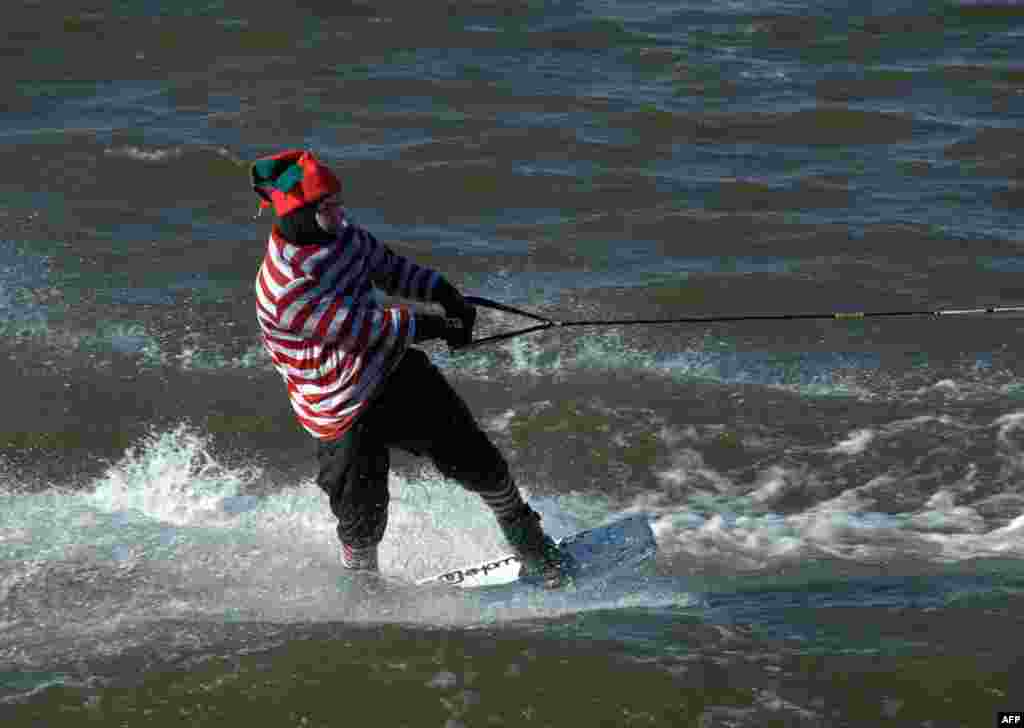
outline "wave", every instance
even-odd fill
[[[498,610],[478,604],[472,594],[397,587],[376,595],[343,579],[334,520],[324,496],[310,478],[288,487],[271,487],[260,468],[228,466],[212,455],[209,437],[184,424],[172,430],[152,434],[129,450],[85,491],[71,491],[57,487],[34,493],[24,492],[9,480],[0,487],[0,560],[8,566],[0,577],[0,621],[8,625],[10,639],[26,640],[41,629],[69,637],[91,626],[102,630],[153,619],[270,620],[284,622],[336,621],[465,624],[546,616],[621,603],[640,606],[687,600],[686,592],[667,593],[663,585],[648,593],[641,586],[604,600],[553,597]],[[404,474],[392,474],[389,530],[381,547],[382,571],[404,583],[508,552],[493,516],[481,499],[432,473]],[[582,522],[550,499],[532,500],[556,537],[580,528]]]
[[[103,152],[104,156],[129,160],[149,164],[157,164],[184,161],[201,164],[217,170],[223,169],[227,164],[236,174],[239,168],[247,167],[247,163],[226,147],[207,144],[152,146],[128,144],[104,147]]]
[[[878,428],[859,428],[829,447],[805,448],[797,458],[780,458],[760,469],[752,482],[738,482],[708,466],[699,452],[679,445],[673,455],[675,464],[659,473],[664,489],[635,497],[632,507],[655,515],[655,531],[666,553],[688,562],[713,563],[720,568],[756,570],[830,557],[870,565],[909,559],[941,564],[959,563],[978,558],[1018,558],[1024,554],[1024,497],[1016,486],[1024,461],[1021,434],[1024,430],[1024,412],[1016,411],[977,426],[946,415],[925,415],[894,421]],[[915,452],[912,463],[889,452]],[[948,473],[953,462],[959,469]]]

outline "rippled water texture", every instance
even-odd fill
[[[833,313],[942,310],[1024,305],[1021,222],[1024,181],[1024,6],[1017,2],[505,2],[304,2],[301,8],[224,0],[165,3],[131,0],[88,6],[15,0],[3,12],[0,206],[0,368],[6,387],[0,422],[0,717],[5,725],[335,725],[361,719],[388,726],[991,726],[998,710],[1021,710],[1021,592],[1024,587],[1024,386],[1019,313],[831,319]],[[331,513],[315,482],[314,445],[298,427],[258,338],[252,287],[270,223],[247,182],[251,160],[290,147],[312,147],[341,174],[348,213],[399,252],[440,271],[464,291],[566,321],[819,313],[819,319],[555,328],[462,353],[426,346],[509,460],[517,481],[556,537],[631,513],[646,513],[660,545],[655,565],[590,591],[545,593],[497,607],[468,594],[410,588],[408,582],[507,550],[483,503],[412,456],[395,455],[381,584],[342,576]],[[481,309],[479,337],[530,324],[510,314]]]

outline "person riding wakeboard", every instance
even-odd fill
[[[482,498],[493,512],[504,536],[523,564],[521,576],[536,579],[549,589],[566,585],[571,579],[571,563],[540,526],[540,517],[522,498],[504,457],[479,426],[469,408],[425,353],[411,345],[441,339],[454,349],[471,342],[476,310],[446,278],[397,254],[345,215],[339,177],[310,151],[291,149],[254,161],[250,178],[262,208],[272,207],[276,217],[255,283],[257,316],[265,348],[286,385],[290,403],[301,426],[317,440],[318,485],[327,494],[337,525],[343,568],[361,572],[378,572],[378,548],[388,521],[390,450],[396,448],[431,459],[441,473]],[[403,305],[382,305],[371,295],[375,286],[394,297],[440,304],[446,315],[416,312]]]

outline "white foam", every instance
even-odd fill
[[[179,525],[210,525],[223,524],[238,517],[239,513],[251,508],[256,501],[239,495],[239,490],[259,477],[259,470],[235,470],[221,466],[208,452],[206,441],[186,425],[179,425],[175,430],[148,439],[142,448],[134,447],[96,483],[91,499],[96,506],[111,512],[134,511],[154,520]]]
[[[653,529],[665,554],[691,557],[697,562],[741,569],[763,569],[777,563],[826,555],[849,560],[871,562],[897,557],[915,557],[945,563],[986,556],[1024,556],[1024,515],[1005,526],[991,529],[973,507],[957,506],[952,492],[938,491],[921,509],[913,513],[891,515],[872,510],[874,502],[867,494],[892,482],[891,476],[881,476],[796,514],[784,515],[764,511],[764,506],[788,487],[788,473],[773,470],[766,474],[763,485],[746,496],[718,500],[712,509],[701,504],[701,498],[693,498],[687,505],[666,507],[663,500],[646,497],[637,505],[657,515]]]
[[[833,447],[826,451],[832,454],[855,455],[863,453],[867,447],[875,438],[877,433],[868,427],[851,432],[846,439],[838,443]]]
[[[261,496],[263,475],[258,469],[229,467],[214,456],[205,437],[186,425],[147,438],[106,471],[87,492],[0,490],[0,619],[20,624],[19,610],[47,597],[43,585],[68,583],[70,596],[85,584],[86,594],[101,593],[102,602],[63,603],[47,612],[55,628],[78,630],[131,617],[207,615],[212,618],[295,620],[341,619],[473,623],[488,619],[544,616],[606,606],[663,604],[688,598],[682,583],[657,589],[638,582],[633,593],[588,598],[548,595],[498,611],[484,611],[467,595],[396,589],[374,597],[339,583],[338,546],[326,498],[311,479]],[[750,483],[735,483],[705,463],[699,452],[683,444],[701,434],[689,430],[666,432],[664,441],[673,443],[671,464],[658,475],[664,488],[636,498],[627,508],[611,499],[584,492],[531,500],[556,538],[628,511],[654,514],[653,528],[663,553],[725,568],[760,569],[824,554],[851,560],[875,561],[892,557],[919,557],[944,562],[984,556],[1024,556],[1024,516],[992,528],[972,506],[957,504],[958,493],[972,485],[967,480],[937,492],[911,514],[880,514],[871,494],[899,486],[898,475],[884,474],[794,514],[772,512],[788,496],[817,486],[813,472],[770,464]],[[417,473],[392,473],[390,523],[380,551],[383,572],[408,581],[508,552],[492,515],[479,498],[427,468]],[[1024,426],[1024,412],[1001,416],[992,423],[1002,449],[1018,455],[1016,430]],[[862,454],[869,439],[855,431],[841,444],[843,453]],[[887,436],[913,426],[909,420],[879,429]],[[917,426],[929,422],[956,423],[935,417],[914,419]]]
[[[1024,411],[1017,411],[1000,416],[992,424],[997,427],[996,438],[999,449],[999,454],[1007,463],[1010,470],[1018,474],[1024,469],[1024,432]]]
[[[702,454],[696,450],[684,447],[676,447],[669,455],[671,466],[656,472],[656,477],[666,488],[666,496],[684,490],[699,490],[721,492],[731,490],[732,482],[705,464]]]
[[[492,432],[500,433],[504,433],[508,432],[510,424],[515,417],[516,413],[515,409],[509,409],[499,415],[492,417],[487,424],[487,429]]]
[[[966,534],[984,534],[987,526],[984,519],[971,507],[955,505],[955,495],[948,490],[942,489],[933,494],[921,511],[909,517],[908,522],[917,532],[942,531]]]
[[[763,504],[773,503],[790,493],[803,487],[799,475],[786,468],[775,465],[770,467],[762,474],[757,483],[757,488],[747,495],[751,500]]]
[[[957,561],[973,558],[995,556],[1006,556],[1019,557],[1024,556],[1024,513],[1004,526],[982,534],[929,534],[925,537],[938,547],[944,560]]]
[[[146,163],[159,163],[181,159],[191,147],[175,146],[162,148],[154,147],[145,147],[134,145],[128,145],[120,147],[109,147],[104,150],[104,154],[109,156],[126,158]],[[235,161],[235,156],[225,147],[209,145],[203,145],[200,150],[204,153]],[[197,149],[195,146],[190,149]]]
[[[162,162],[172,159],[180,158],[184,153],[184,149],[179,147],[175,147],[164,149],[149,148],[149,149],[136,146],[126,146],[117,148],[109,148],[104,150],[104,153],[109,156],[125,157],[134,160],[146,162]]]
[[[998,417],[992,424],[999,426],[997,437],[1001,444],[1014,449],[1019,449],[1019,445],[1015,442],[1011,440],[1011,435],[1017,430],[1024,428],[1024,411],[1017,411]]]
[[[797,513],[781,515],[771,510],[790,495],[818,488],[815,472],[773,464],[762,469],[751,486],[733,483],[707,465],[698,452],[676,447],[674,467],[658,474],[666,490],[637,499],[637,505],[657,515],[655,530],[664,552],[727,568],[758,569],[789,560],[824,555],[871,562],[893,558],[918,558],[944,563],[976,558],[1024,554],[1024,533],[1014,512],[1020,510],[1020,499],[1004,491],[972,505],[957,502],[962,495],[976,491],[979,466],[969,462],[961,479],[935,492],[914,510],[895,514],[879,512],[876,494],[901,490],[905,480],[916,476],[900,465]],[[942,414],[928,414],[887,423],[881,427],[856,429],[824,452],[849,457],[864,456],[878,440],[925,433],[935,441],[931,453],[954,452],[966,432],[977,433],[989,429]],[[1024,469],[1024,411],[1016,411],[995,418],[990,424],[997,456],[1008,463],[1002,472],[1008,477]],[[978,511],[983,507],[1010,515],[1010,522],[995,525]]]
[[[15,566],[0,577],[0,617],[6,619],[46,603],[47,628],[76,632],[109,628],[125,619],[197,616],[232,619],[398,621],[465,624],[496,619],[543,616],[626,603],[649,606],[688,598],[683,592],[646,591],[639,582],[634,591],[605,599],[545,595],[498,610],[481,608],[470,594],[427,591],[410,587],[367,594],[366,589],[343,581],[334,519],[325,496],[311,479],[266,495],[252,494],[263,475],[258,469],[228,467],[211,454],[209,440],[186,425],[154,435],[130,450],[85,492],[0,493],[0,561]],[[429,470],[413,475],[392,474],[389,526],[380,550],[382,572],[405,582],[509,552],[494,518],[480,498]],[[580,520],[564,510],[574,499],[530,499],[555,538],[580,528]],[[53,584],[67,583],[66,599],[56,606],[46,601]],[[605,510],[586,514],[590,520],[611,515]]]

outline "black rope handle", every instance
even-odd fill
[[[549,318],[482,297],[467,296],[464,300],[472,305],[510,313],[541,322],[536,325],[474,340],[457,349],[463,350],[501,341],[542,330],[559,327],[677,324],[685,323],[696,324],[749,321],[835,320],[855,320],[878,317],[941,316],[984,314],[1019,313],[1024,312],[1024,306],[977,307],[960,309],[839,312],[819,313],[720,315],[663,319],[626,319],[571,321],[566,322]]]
[[[541,322],[540,324],[474,340],[465,345],[457,348],[457,350],[464,350],[498,342],[561,325],[560,322],[492,300],[480,297],[467,296],[463,299],[472,305],[513,314]]]
[[[480,297],[470,296],[463,298],[466,302],[476,306],[498,310],[542,322],[555,325],[558,323],[549,318],[488,299]]]

